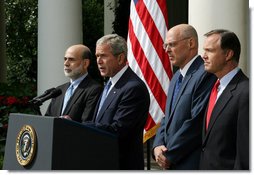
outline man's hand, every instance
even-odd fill
[[[155,159],[158,165],[163,168],[166,169],[170,168],[171,163],[167,159],[164,155],[164,154],[167,150],[167,148],[163,145],[159,146],[158,146],[154,148],[154,151]]]
[[[72,120],[70,116],[68,115],[63,115],[65,116],[60,116],[60,118],[69,119],[67,120]]]

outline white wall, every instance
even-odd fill
[[[221,28],[230,30],[236,33],[237,37],[238,36],[242,46],[241,55],[239,66],[249,76],[249,52],[248,54],[249,48],[249,16],[248,9],[249,9],[247,0],[189,0],[189,23],[194,26],[197,30],[199,37],[199,50],[202,55],[203,51],[204,34],[213,29]]]
[[[253,63],[254,57],[254,33],[253,35],[254,27],[254,0],[249,0],[249,5],[250,9],[249,7],[250,19],[250,60],[253,60],[251,61],[249,62],[252,63]],[[251,71],[250,75],[254,75],[252,73],[253,66],[252,64],[249,64],[249,68],[250,67],[252,67],[252,69],[250,68],[250,73]]]

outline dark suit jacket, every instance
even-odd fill
[[[88,75],[80,82],[80,84],[79,85],[70,99],[67,105],[63,114],[64,115],[69,115],[72,119],[73,120],[78,122],[91,121],[93,116],[94,110],[99,97],[102,91],[102,86],[94,80]],[[65,93],[70,84],[71,83],[66,83],[57,87],[62,90],[62,94],[61,95],[57,97],[52,99],[45,114],[47,116],[59,116],[63,115],[61,113],[64,99]]]
[[[149,93],[146,86],[142,80],[129,68],[128,68],[121,77],[111,90],[106,98],[102,107],[96,119],[96,115],[99,105],[98,101],[94,118],[96,126],[114,133],[118,135],[119,140],[120,158],[120,169],[128,170],[133,169],[144,169],[143,141],[143,134],[144,128],[148,115],[150,100]]]
[[[209,95],[213,85],[216,80],[215,76],[204,71],[203,59],[199,56],[195,60],[189,68],[183,80],[181,88],[175,104],[171,110],[171,102],[176,81],[180,73],[179,69],[173,77],[170,83],[168,92],[168,96],[166,106],[165,117],[162,119],[160,128],[158,130],[154,141],[153,148],[162,145],[166,146],[168,150],[165,155],[172,164],[171,169],[187,170],[198,169],[199,162],[201,149],[202,137],[202,124],[205,108],[207,104]]]
[[[249,79],[245,76],[241,70],[240,70],[230,82],[224,90],[220,97],[218,99],[214,107],[211,117],[207,133],[205,130],[205,122],[203,128],[203,136],[202,152],[200,164],[200,169],[211,169],[215,170],[230,169],[249,169]]]

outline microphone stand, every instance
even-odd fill
[[[41,97],[35,98],[28,102],[30,103],[32,108],[38,115],[42,115],[40,110],[40,106],[42,105],[44,101],[51,99],[49,98],[54,98],[60,95],[63,92],[59,89],[53,89],[53,90],[46,95],[45,95]]]
[[[39,115],[43,115],[42,114],[40,110],[40,105],[34,103],[30,103],[30,107],[32,108],[35,113],[35,114]]]
[[[30,101],[29,102],[30,106],[33,110],[35,113],[35,114],[39,115],[43,115],[42,114],[40,110],[40,107],[42,103],[40,102],[38,101],[40,100],[32,100]]]

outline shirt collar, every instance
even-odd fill
[[[111,88],[112,87],[113,87],[121,77],[127,69],[128,67],[128,65],[124,66],[114,77],[110,77],[110,80],[112,84]]]
[[[74,91],[75,90],[83,79],[89,74],[87,73],[86,73],[77,79],[73,81],[71,79],[71,82],[70,82],[73,86]]]
[[[229,83],[238,72],[240,69],[241,68],[237,67],[225,75],[220,79],[220,84],[219,88],[222,89],[220,88],[224,89]]]
[[[184,67],[183,69],[180,69],[180,73],[181,73],[184,78],[188,70],[191,65],[195,60],[198,56],[197,54],[196,56],[191,59]]]

